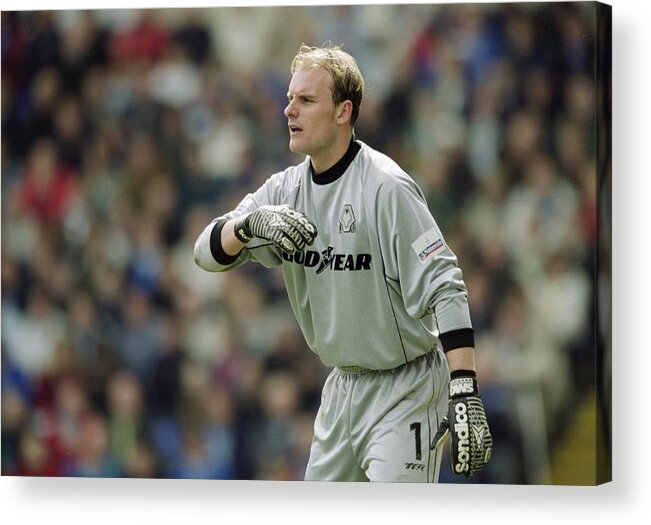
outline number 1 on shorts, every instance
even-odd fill
[[[415,435],[416,460],[421,460],[422,456],[421,434],[420,432],[421,426],[421,422],[415,422],[410,425],[410,430],[413,430]]]

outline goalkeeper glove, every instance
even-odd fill
[[[237,238],[242,242],[247,243],[254,237],[271,241],[280,248],[290,254],[296,251],[301,251],[307,246],[312,245],[317,234],[317,228],[302,213],[292,209],[285,205],[278,206],[266,205],[240,218],[235,222],[234,231]]]
[[[490,459],[492,451],[492,438],[481,399],[477,389],[476,372],[469,370],[460,370],[452,372],[449,388],[450,399],[448,413],[443,419],[431,445],[431,449],[441,446],[450,435],[452,436],[451,451],[452,470],[456,473],[471,477],[480,471]]]

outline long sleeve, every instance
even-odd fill
[[[289,169],[284,172],[278,173],[270,177],[258,190],[245,196],[234,210],[214,219],[201,233],[196,240],[194,250],[194,259],[197,265],[206,271],[217,272],[227,271],[241,265],[250,260],[260,263],[267,267],[279,266],[282,262],[281,255],[272,243],[261,239],[253,238],[237,256],[229,256],[221,248],[221,241],[220,237],[221,229],[228,220],[240,217],[264,205],[276,205],[286,203],[289,193],[295,185],[295,179],[294,170]]]
[[[385,261],[387,277],[399,286],[406,309],[410,316],[419,319],[428,314],[434,314],[440,334],[472,328],[465,283],[455,255],[448,246],[419,189],[413,181],[405,175],[383,183],[378,190],[378,202],[376,207],[378,216],[378,228]]]

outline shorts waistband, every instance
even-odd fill
[[[366,374],[376,372],[380,372],[381,370],[368,369],[363,367],[357,366],[341,366],[336,368],[338,371],[345,374],[358,375]]]
[[[338,371],[344,374],[357,375],[361,375],[365,374],[374,373],[393,372],[405,366],[424,358],[432,359],[435,351],[433,348],[431,351],[427,353],[417,357],[411,361],[392,369],[370,369],[358,366],[343,366],[335,367]]]

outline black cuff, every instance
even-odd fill
[[[226,266],[235,262],[239,258],[239,253],[235,255],[228,255],[223,249],[221,242],[221,233],[223,228],[227,221],[225,218],[216,222],[210,234],[210,250],[213,257],[219,264]]]
[[[450,374],[449,396],[452,399],[462,396],[479,395],[476,376],[476,372],[472,370],[453,370]]]
[[[246,244],[247,243],[252,240],[253,236],[250,231],[247,223],[247,219],[249,215],[248,214],[238,219],[237,219],[234,225],[234,233],[237,239]]]
[[[476,379],[476,372],[473,370],[467,370],[461,369],[459,370],[455,370],[450,373],[450,377],[451,379],[455,379],[459,377],[471,377],[475,379]]]
[[[462,329],[453,330],[439,335],[439,339],[446,353],[457,348],[468,347],[475,347],[474,332],[473,328],[464,328]]]

